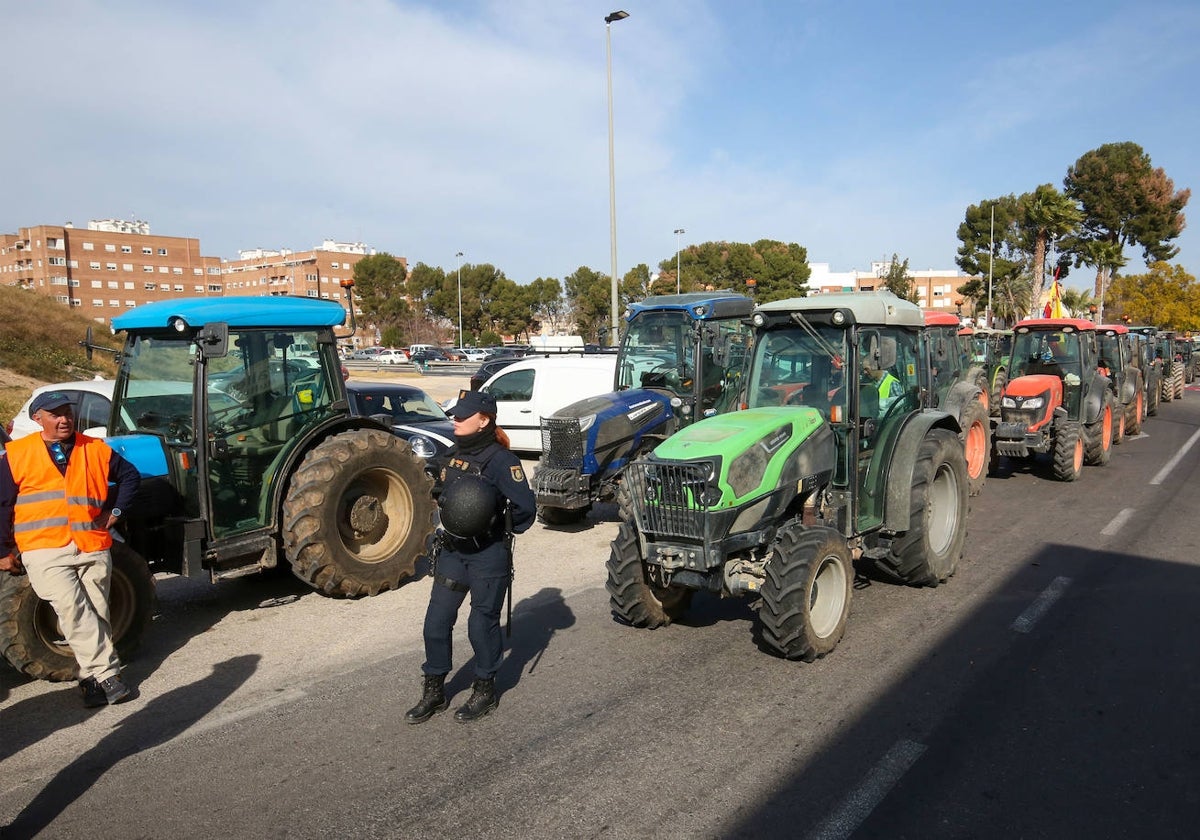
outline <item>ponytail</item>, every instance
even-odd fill
[[[511,440],[505,431],[496,424],[496,415],[484,413],[484,416],[488,417],[495,432],[496,441],[506,449],[511,449]]]

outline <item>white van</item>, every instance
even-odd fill
[[[479,390],[491,393],[497,400],[497,425],[509,435],[512,450],[541,453],[541,418],[548,417],[560,409],[583,398],[611,392],[614,387],[616,354],[530,358],[513,363],[493,375]]]

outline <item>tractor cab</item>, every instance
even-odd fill
[[[1123,424],[1118,422],[1114,443],[1119,443],[1127,435],[1140,434],[1142,420],[1146,417],[1145,388],[1142,371],[1138,364],[1136,341],[1126,325],[1118,324],[1097,326],[1098,365],[1099,371],[1108,378],[1119,408],[1123,413]]]

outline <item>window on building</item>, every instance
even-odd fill
[[[182,267],[174,267],[172,270],[173,274],[179,275],[183,275],[183,271]]]
[[[132,253],[132,247],[129,245],[121,245],[121,252],[127,254]]]
[[[48,260],[49,265],[64,266],[66,265],[66,260],[62,257],[50,257]]]
[[[198,267],[194,267],[196,268],[193,268],[193,274],[197,276],[202,276],[202,269]]]
[[[95,270],[101,270],[101,263],[98,261],[89,261],[89,268]]]
[[[92,299],[91,304],[95,307],[104,307],[104,299]]]
[[[220,267],[209,267],[206,272],[210,275],[220,275]]]
[[[192,290],[196,293],[204,293],[204,285],[195,285]]]
[[[154,291],[157,287],[156,283],[152,283],[148,282],[149,283],[144,283],[143,287],[145,291]]]
[[[184,291],[184,288],[182,284],[175,284],[173,288],[175,292],[180,292]]]
[[[153,254],[153,248],[146,246],[142,246],[142,253],[145,255],[149,255]]]
[[[106,263],[106,269],[110,271],[117,271],[117,263]]]
[[[70,300],[69,296],[61,295],[56,295],[55,300],[61,304],[69,304]]]
[[[123,288],[126,290],[134,290],[135,286],[134,282],[128,281],[123,282]]]
[[[166,274],[170,272],[170,267],[166,266],[160,266],[159,269],[159,273],[163,273]]]
[[[318,290],[308,290],[305,295],[310,298],[318,298]]]
[[[126,300],[124,305],[128,308],[132,308],[137,306],[137,302],[133,300]]]
[[[222,291],[222,287],[218,284],[208,284],[207,291],[211,293],[218,293]]]
[[[158,248],[157,251],[158,255],[165,256],[167,256],[168,252],[166,248]]]
[[[83,302],[79,299],[71,299],[70,304],[73,307],[81,307]]]
[[[115,252],[116,248],[115,244],[109,243],[105,243],[105,252]]]
[[[98,280],[92,280],[90,283],[91,288],[103,288],[103,282]]]
[[[76,279],[69,279],[68,285],[73,288],[78,288],[80,285],[80,281]]]
[[[148,266],[144,265],[143,268],[143,272],[146,273],[153,273],[154,269],[153,266]]]
[[[114,308],[120,308],[120,301],[115,299],[110,299],[108,302],[108,306]]]
[[[133,264],[128,264],[127,262],[126,264],[122,264],[122,269],[125,271],[133,271]]]
[[[110,289],[118,289],[119,285],[117,281],[108,281],[106,285]]]
[[[89,242],[83,242],[82,245],[82,249],[86,251],[90,251],[94,250],[94,244]]]
[[[64,248],[63,241],[61,238],[48,237],[46,243],[48,248]]]

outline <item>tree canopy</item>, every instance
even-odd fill
[[[751,294],[751,285],[746,282],[753,278],[753,295],[760,303],[805,295],[811,271],[807,263],[807,250],[798,244],[763,239],[752,243],[709,242],[689,246],[679,253],[682,292],[728,289],[741,294]],[[676,256],[672,254],[658,263],[661,278],[675,278]]]
[[[900,262],[897,254],[893,253],[891,261],[887,264],[887,268],[880,276],[883,287],[889,290],[898,297],[913,303],[918,303],[918,292],[913,279],[908,270],[909,262],[907,258]]]
[[[1133,322],[1158,326],[1162,328],[1193,331],[1200,330],[1200,283],[1181,266],[1158,260],[1150,265],[1147,273],[1117,277],[1109,289],[1106,311],[1116,315],[1128,315]],[[1113,320],[1111,316],[1105,320]]]

